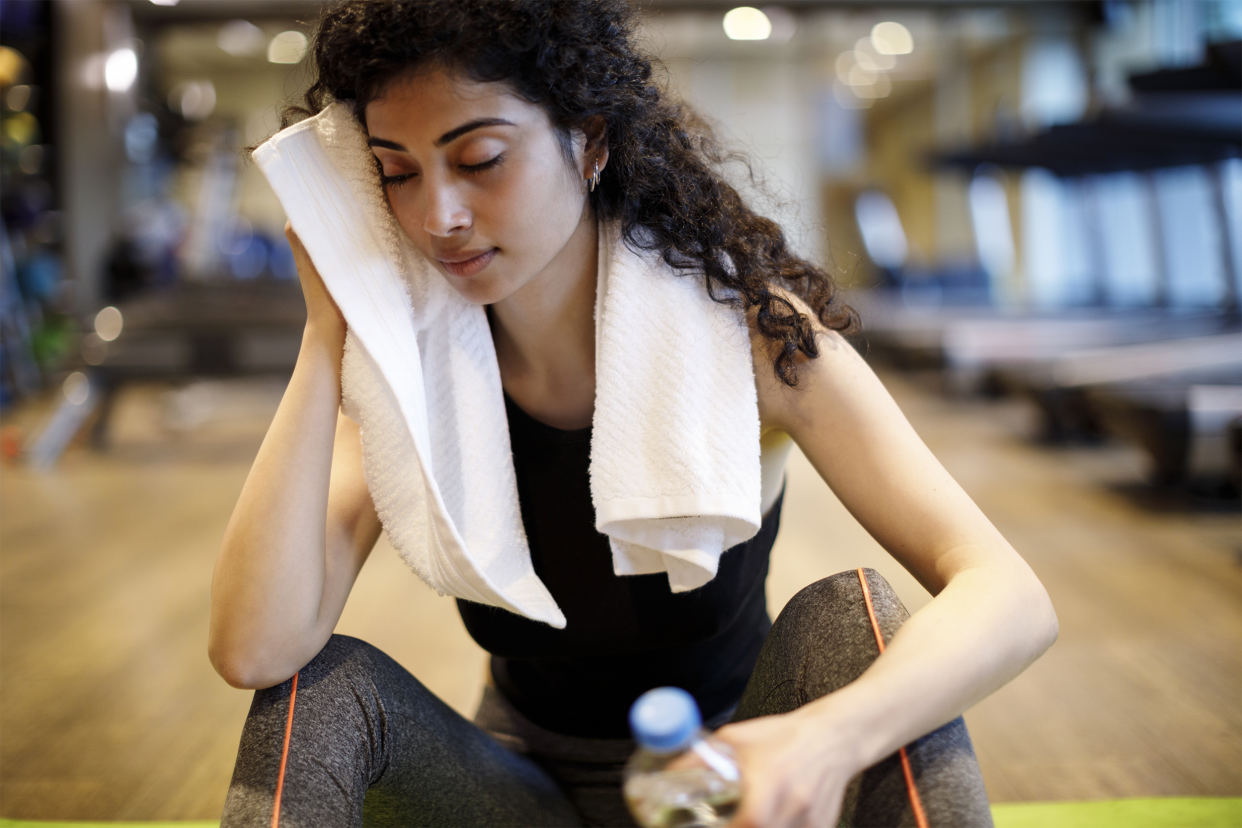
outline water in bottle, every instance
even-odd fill
[[[630,711],[631,728],[638,747],[626,767],[624,789],[626,801],[637,822],[645,828],[711,828],[724,825],[734,816],[741,793],[738,770],[728,746],[712,737],[702,729],[700,713],[692,695],[678,688],[664,687],[647,692],[636,701]]]

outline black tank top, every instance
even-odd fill
[[[470,636],[492,655],[491,668],[497,686],[521,713],[538,725],[563,734],[601,738],[629,736],[627,717],[631,702],[651,687],[670,685],[687,689],[698,701],[705,721],[727,711],[739,700],[771,624],[766,608],[765,587],[770,552],[779,526],[780,499],[769,512],[757,536],[724,552],[716,577],[700,589],[672,594],[665,574],[615,576],[608,537],[597,532],[589,485],[590,428],[564,432],[533,419],[505,396],[521,512],[535,570],[566,616],[567,626],[562,631],[501,609],[458,599],[458,608]]]

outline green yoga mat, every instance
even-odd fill
[[[168,821],[146,822],[85,822],[22,820],[16,820],[0,818],[0,828],[104,828],[172,828],[219,828],[219,821]]]
[[[1002,803],[992,807],[996,828],[1242,828],[1242,798],[1145,798],[1083,802]],[[0,828],[87,828],[106,825],[110,828],[218,828],[218,822],[133,822],[117,823],[24,821],[0,818]]]
[[[1242,798],[1171,797],[1167,798],[1144,798],[1080,802],[1005,803],[992,805],[996,828],[1242,828]]]

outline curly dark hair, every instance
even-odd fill
[[[813,325],[778,289],[800,296],[825,327],[848,334],[858,329],[858,315],[838,298],[835,282],[825,270],[794,255],[780,226],[754,212],[723,176],[723,166],[738,156],[725,150],[702,119],[684,104],[670,99],[653,80],[653,62],[634,45],[635,7],[625,0],[346,0],[326,9],[314,35],[315,80],[305,95],[305,106],[290,106],[284,111],[284,123],[319,112],[332,101],[351,101],[361,121],[366,107],[395,78],[431,65],[479,82],[504,82],[520,97],[545,109],[568,157],[572,159],[572,133],[596,117],[604,121],[609,161],[589,199],[600,220],[618,220],[623,239],[633,248],[656,251],[674,270],[702,275],[712,300],[755,312],[757,329],[769,342],[774,374],[789,387],[798,384],[797,351],[813,359],[819,355]]]

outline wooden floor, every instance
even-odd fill
[[[253,382],[239,386],[204,386],[176,395],[155,387],[133,389],[120,400],[113,451],[103,457],[74,446],[57,469],[43,475],[9,465],[0,470],[0,815],[12,818],[115,819],[205,819],[219,816],[250,694],[230,689],[213,672],[205,656],[209,580],[216,547],[280,388]],[[1142,511],[1125,489],[1142,478],[1141,458],[1125,447],[1049,450],[1024,441],[1026,410],[1016,402],[949,401],[903,378],[886,374],[886,381],[926,441],[1043,577],[1059,612],[1062,638],[1040,663],[966,715],[993,801],[1083,799],[1148,795],[1242,795],[1242,526],[1238,515]],[[478,697],[485,656],[464,633],[451,602],[422,586],[382,540],[352,595],[338,631],[363,637],[391,653],[460,711],[470,712]],[[773,613],[805,582],[865,564],[884,572],[913,611],[928,597],[847,515],[800,456],[791,461],[786,510],[768,587]],[[40,412],[30,408],[7,419],[30,427]],[[215,413],[196,428],[191,411]]]

